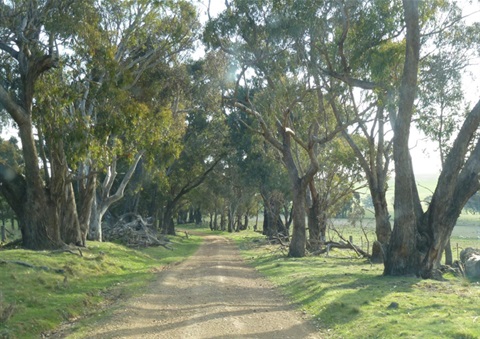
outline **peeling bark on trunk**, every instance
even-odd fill
[[[308,209],[308,227],[309,233],[308,246],[308,250],[312,252],[321,249],[322,245],[325,241],[326,229],[326,215],[322,207],[323,207],[319,195],[313,182],[310,182],[309,186],[311,195],[311,205]]]
[[[79,204],[78,211],[79,221],[81,233],[81,245],[86,247],[86,242],[87,236],[89,232],[92,209],[95,197],[96,181],[96,174],[89,174],[87,178],[81,181],[79,187]]]
[[[66,185],[65,190],[66,190],[65,195],[64,208],[61,213],[61,237],[64,242],[68,244],[72,244],[78,246],[85,246],[82,237],[75,198],[73,189],[73,185],[71,182]]]
[[[103,215],[101,217],[100,212],[98,205],[98,198],[96,194],[95,194],[93,199],[92,200],[91,210],[90,217],[88,234],[88,238],[89,240],[100,241],[102,240],[102,234],[101,219]]]
[[[305,219],[306,203],[306,185],[301,181],[303,180],[297,178],[293,185],[293,228],[292,235],[289,248],[289,257],[304,257],[306,248],[306,223]]]
[[[56,208],[49,199],[43,186],[43,182],[38,165],[38,158],[33,135],[31,121],[28,123],[19,127],[25,164],[26,200],[24,201],[23,216],[18,216],[22,221],[22,241],[25,248],[37,250],[58,248],[63,246],[60,235],[59,223],[55,221],[56,212]]]
[[[385,258],[385,252],[389,242],[391,235],[391,231],[390,216],[388,210],[385,192],[378,192],[378,194],[372,191],[371,195],[373,200],[375,215],[376,228],[376,232],[377,242],[374,243],[372,247],[372,254],[371,261],[375,263],[383,263]]]
[[[78,218],[76,202],[72,182],[69,181],[67,163],[62,140],[56,140],[49,145],[50,151],[51,166],[50,191],[50,196],[53,204],[55,223],[57,223],[60,230],[61,239],[67,244],[82,245],[82,239],[79,220]]]

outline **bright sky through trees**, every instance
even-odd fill
[[[436,150],[436,144],[428,140],[424,134],[414,128],[411,133],[410,140],[411,154],[413,158],[413,164],[416,175],[431,175],[438,176],[441,167],[439,154]],[[472,61],[471,69],[467,70],[468,76],[465,76],[463,85],[465,93],[465,98],[469,104],[475,103],[478,99],[478,93],[480,93],[480,78],[475,74],[474,69],[479,67],[480,60]],[[221,11],[225,9],[225,0],[199,0],[199,4],[200,14],[205,22],[208,18],[207,12],[209,8],[211,17],[217,16]],[[464,15],[469,17],[466,19],[469,24],[480,22],[480,12],[479,8],[480,0],[460,0],[459,5],[462,9]]]

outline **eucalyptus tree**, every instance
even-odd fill
[[[280,233],[287,236],[289,232],[288,230],[290,213],[284,213],[283,207],[290,202],[289,198],[288,177],[284,168],[279,164],[278,154],[272,151],[262,136],[251,132],[255,125],[255,119],[241,109],[231,109],[227,118],[230,146],[232,150],[226,159],[228,163],[228,175],[225,179],[227,185],[236,185],[240,195],[236,198],[235,194],[230,198],[239,200],[239,207],[244,215],[245,224],[248,220],[247,215],[251,209],[258,211],[255,206],[260,198],[263,202],[264,217],[263,222],[263,233],[269,237],[276,236]],[[244,88],[239,88],[238,97],[242,97]],[[286,221],[282,220],[282,214],[287,216]]]
[[[462,72],[465,77],[465,70],[469,63],[471,56],[469,51],[460,54],[456,53],[458,47],[469,43],[465,34],[453,34],[453,39],[447,39],[443,34],[435,36],[435,46],[445,46],[438,48],[440,52],[424,56],[421,66],[419,85],[419,100],[415,123],[436,146],[440,159],[441,169],[444,165],[446,156],[451,148],[453,135],[458,132],[464,114],[459,114],[463,109],[464,96],[462,90]],[[449,239],[445,247],[445,264],[450,265],[454,262]]]
[[[366,172],[373,198],[379,198],[376,204],[377,235],[380,240],[379,225],[386,231],[382,240],[386,258],[385,274],[414,274],[430,277],[463,205],[477,188],[476,146],[474,135],[477,125],[478,105],[468,112],[466,122],[461,129],[445,161],[445,166],[440,177],[434,199],[425,212],[422,208],[415,181],[408,143],[415,103],[418,70],[422,71],[422,62],[434,59],[440,69],[448,69],[447,59],[434,56],[448,46],[456,46],[456,53],[466,53],[477,45],[473,38],[479,27],[463,28],[456,5],[440,1],[421,4],[420,9],[417,1],[379,1],[370,2],[341,2],[329,3],[318,1],[304,6],[317,6],[317,10],[303,11],[318,30],[317,34],[308,40],[310,44],[298,44],[302,55],[314,49],[318,52],[311,67],[315,79],[323,79],[328,95],[341,91],[343,101],[328,100],[337,120],[342,121],[352,115],[359,121],[356,132],[369,140],[368,152],[359,150],[357,144],[351,140],[351,130],[343,133],[351,145]],[[390,230],[385,198],[386,178],[390,153],[395,163],[395,205],[394,232],[388,241]],[[432,38],[440,35],[459,37],[463,35],[467,44],[444,43],[440,46]],[[421,88],[435,88],[435,77],[425,77]],[[387,118],[392,126],[392,140],[385,139]],[[420,59],[421,45],[426,58]],[[466,188],[466,182],[473,179],[473,183]],[[344,108],[347,99],[350,104]]]
[[[36,87],[41,75],[58,66],[60,54],[59,43],[72,36],[72,31],[66,27],[78,28],[78,23],[86,20],[83,10],[75,10],[71,3],[60,1],[11,1],[0,3],[0,57],[6,66],[2,75],[0,86],[0,105],[15,122],[18,128],[25,168],[23,175],[15,172],[10,176],[2,176],[1,180],[9,203],[18,217],[24,246],[31,249],[55,248],[63,245],[60,235],[59,215],[61,206],[56,205],[45,185],[38,161],[39,156],[34,135]],[[78,9],[87,7],[92,4],[86,0],[76,7]]]
[[[128,176],[125,176],[114,194],[110,194],[114,177],[117,158],[129,154],[134,161],[127,174],[131,173],[142,154],[153,159],[158,158],[156,152],[176,154],[178,150],[177,142],[183,129],[177,111],[185,76],[182,66],[195,41],[198,24],[194,7],[186,1],[178,1],[174,3],[152,3],[148,1],[122,2],[109,1],[101,3],[99,20],[92,28],[98,32],[99,38],[86,52],[87,60],[90,60],[87,76],[90,82],[84,82],[85,89],[91,94],[89,107],[93,107],[86,115],[95,122],[93,133],[96,140],[104,141],[99,146],[105,156],[102,160],[107,167],[106,173],[95,197],[91,223],[95,238],[100,239],[101,219],[108,207],[123,196],[124,183],[128,182]],[[87,34],[83,38],[88,42],[91,36]],[[94,167],[90,166],[90,172],[98,170]],[[112,96],[119,100],[112,101]]]
[[[402,60],[402,43],[395,40],[402,31],[397,29],[396,22],[401,16],[400,6],[395,2],[337,2],[311,1],[313,2],[296,2],[292,9],[297,25],[304,25],[305,34],[298,34],[296,46],[299,57],[304,59],[315,84],[323,90],[319,94],[334,116],[338,125],[351,124],[351,128],[342,130],[342,137],[347,141],[364,173],[374,204],[377,240],[374,244],[372,259],[376,261],[383,260],[384,247],[388,244],[391,231],[390,218],[386,197],[387,180],[392,153],[392,143],[387,126],[390,110],[394,107],[395,89]]]
[[[309,216],[308,220],[309,238],[309,249],[312,251],[318,250],[325,241],[326,230],[327,226],[327,220],[337,215],[339,210],[349,201],[358,190],[364,187],[365,180],[361,166],[357,162],[352,150],[345,139],[341,138],[336,138],[329,143],[323,146],[322,152],[319,152],[319,161],[320,167],[318,172],[309,186],[310,191]],[[360,140],[356,140],[358,145],[362,144]],[[362,142],[366,145],[366,139]]]
[[[433,198],[426,211],[423,210],[417,191],[409,147],[409,139],[418,87],[418,74],[422,64],[421,51],[427,49],[427,53],[432,54],[428,44],[432,37],[459,29],[461,24],[456,5],[445,2],[422,3],[424,2],[404,0],[401,8],[399,2],[386,2],[380,1],[367,5],[371,12],[380,13],[384,10],[389,11],[396,28],[386,30],[388,21],[374,22],[371,30],[380,34],[376,44],[363,44],[361,48],[363,56],[372,55],[370,59],[363,59],[355,55],[356,47],[360,38],[348,19],[337,25],[341,27],[339,59],[343,66],[340,70],[329,75],[350,85],[365,89],[369,84],[375,85],[377,72],[377,63],[373,57],[377,52],[388,51],[390,47],[401,48],[403,55],[399,72],[391,72],[388,77],[382,76],[387,85],[384,92],[388,100],[384,101],[393,130],[392,150],[395,169],[394,228],[386,249],[384,275],[399,275],[412,274],[430,278],[435,275],[434,267],[439,261],[442,252],[463,206],[471,195],[478,189],[478,154],[480,147],[475,137],[479,122],[480,102],[468,112],[464,121],[446,158]],[[343,18],[356,18],[352,7],[342,6]],[[383,60],[391,67],[398,63],[398,57],[392,57]],[[446,13],[450,14],[440,24],[436,19]],[[370,86],[371,91],[381,91],[381,86]],[[449,66],[440,62],[439,67],[444,68]],[[436,81],[432,76],[424,81]],[[424,82],[422,88],[430,86]],[[468,36],[469,30],[462,30]],[[398,8],[402,16],[398,17]],[[419,111],[420,118],[423,111]]]
[[[83,238],[89,225],[97,174],[105,169],[112,174],[118,159],[138,159],[140,153],[153,144],[169,144],[175,133],[172,114],[174,98],[178,90],[178,82],[164,79],[170,76],[193,45],[197,25],[195,8],[187,0],[173,3],[151,3],[147,1],[90,1],[74,2],[52,1],[14,1],[0,4],[2,22],[0,42],[1,59],[7,61],[8,69],[1,73],[0,103],[18,125],[26,167],[25,180],[15,175],[14,180],[5,180],[5,186],[12,192],[10,202],[19,216],[25,246],[31,248],[48,248],[62,245],[61,231],[66,225],[83,224]],[[75,180],[79,183],[79,202],[76,207],[71,183]],[[59,67],[59,71],[49,77],[42,77],[43,86],[38,88],[40,76],[55,67]],[[37,152],[33,130],[36,126],[41,152]],[[111,176],[106,175],[102,187],[111,188]],[[112,196],[106,195],[108,201],[123,194],[121,190]],[[96,210],[101,212],[105,207],[105,199]],[[43,174],[38,163],[39,156],[43,161]],[[41,96],[34,96],[37,90],[43,91]],[[76,177],[71,170],[77,170]]]
[[[175,159],[161,170],[161,176],[165,179],[159,187],[159,198],[157,202],[157,208],[162,211],[161,226],[163,232],[169,234],[175,234],[175,229],[173,221],[173,217],[182,201],[192,191],[204,183],[205,179],[213,172],[216,166],[220,164],[225,155],[225,143],[224,139],[226,135],[220,94],[226,62],[225,58],[220,54],[209,53],[202,59],[190,62],[187,68],[188,79],[183,89],[184,101],[179,102],[176,110],[183,120],[184,132],[181,138],[181,150]]]
[[[414,180],[408,148],[409,127],[411,123],[416,92],[421,48],[421,32],[425,9],[416,1],[403,1],[406,31],[405,63],[402,78],[398,111],[394,125],[394,154],[396,179],[395,198],[395,224],[385,266],[385,274],[394,275],[415,274],[431,278],[435,273],[434,269],[440,258],[462,208],[473,194],[479,189],[480,155],[480,141],[475,137],[480,121],[480,100],[467,114],[447,156],[428,210],[424,212],[415,195],[419,195],[406,184]],[[449,24],[453,27],[459,16],[454,16]],[[452,7],[447,8],[452,14]],[[448,31],[448,24],[444,30]]]
[[[306,191],[319,166],[315,152],[316,145],[327,142],[346,126],[331,124],[332,115],[325,107],[321,87],[312,82],[307,63],[296,52],[299,35],[305,34],[305,25],[296,21],[293,2],[257,1],[240,1],[229,2],[226,10],[217,18],[209,22],[204,37],[210,47],[221,50],[231,56],[237,70],[237,84],[252,89],[253,95],[247,94],[240,100],[234,89],[225,93],[227,105],[243,111],[253,117],[257,124],[252,128],[260,135],[279,153],[281,161],[288,172],[293,200],[293,229],[289,251],[289,256],[300,257],[305,256],[306,238]]]

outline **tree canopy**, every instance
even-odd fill
[[[461,210],[479,188],[480,148],[477,131],[480,123],[480,102],[468,106],[462,81],[472,60],[479,57],[480,23],[467,23],[460,7],[453,1],[382,0],[354,1],[229,0],[217,17],[209,16],[203,26],[200,11],[194,1],[99,1],[18,0],[0,2],[0,104],[2,130],[14,126],[20,141],[1,142],[0,191],[18,218],[24,247],[32,249],[58,248],[71,243],[85,247],[86,239],[102,240],[102,225],[132,213],[151,218],[153,227],[163,233],[175,234],[175,220],[187,219],[183,215],[188,209],[200,221],[202,213],[210,215],[211,229],[217,228],[217,214],[222,228],[232,231],[247,227],[249,218],[264,211],[264,233],[270,237],[284,236],[289,242],[289,256],[302,257],[324,245],[326,224],[366,185],[373,204],[376,239],[371,260],[384,263],[386,276],[410,274],[432,278]],[[430,203],[426,208],[420,202],[410,149],[413,128],[421,129],[441,153],[442,172]],[[390,175],[395,181],[393,206],[389,206],[386,196]]]

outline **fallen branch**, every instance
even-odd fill
[[[279,235],[272,236],[268,239],[277,241],[280,245],[284,247],[288,247],[289,246],[288,243],[284,243],[284,240],[288,241],[289,240],[288,236],[284,236],[283,234],[277,234]]]
[[[359,247],[355,245],[348,240],[346,240],[334,227],[330,227],[339,237],[344,243],[327,242],[326,244],[330,243],[333,245],[330,247],[340,248],[353,249],[359,257],[360,256],[361,256],[365,258],[371,258],[371,255],[364,251]]]
[[[170,247],[170,241],[162,236],[160,238],[157,232],[152,228],[152,224],[140,216],[132,213],[128,213],[121,216],[117,222],[112,226],[108,226],[104,227],[104,238],[108,241],[114,240],[119,241],[129,246],[136,247],[161,246],[172,251],[174,249]],[[132,221],[126,221],[128,217]]]
[[[345,242],[337,242],[329,241],[325,243],[326,247],[320,250],[315,251],[310,253],[312,255],[318,255],[326,253],[328,254],[331,248],[348,249],[353,249],[359,257],[360,256],[361,256],[365,258],[370,258],[370,255],[357,246],[348,241],[349,242],[343,243]]]

